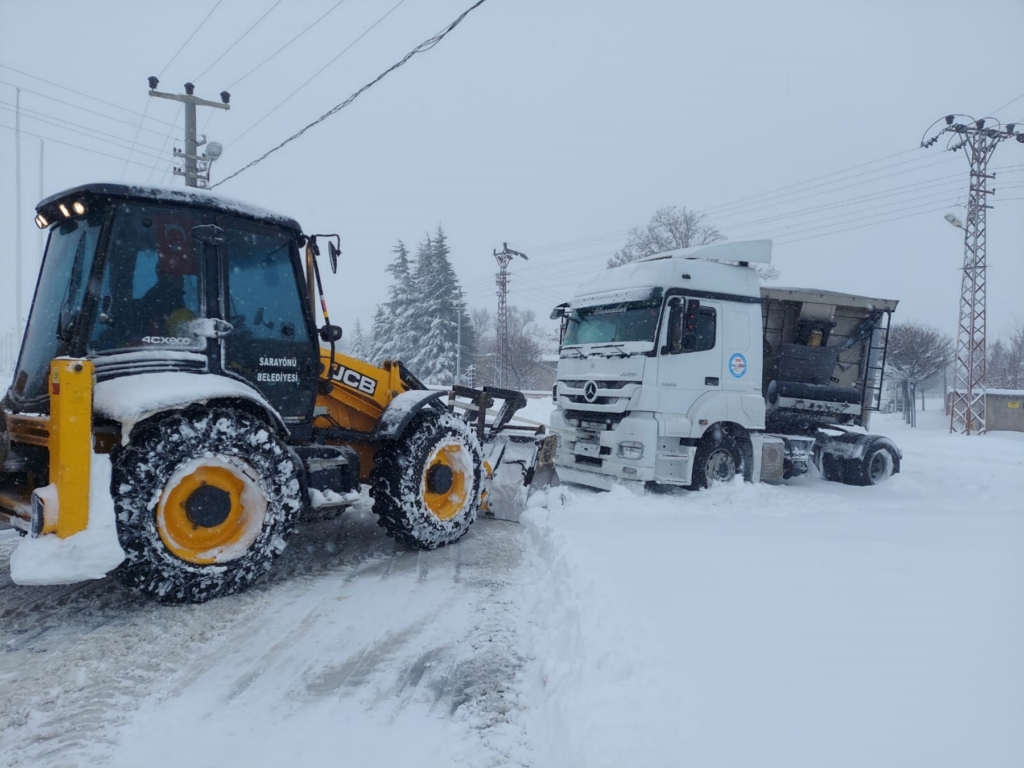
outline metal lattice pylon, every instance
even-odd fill
[[[985,390],[987,345],[986,340],[986,214],[988,208],[987,197],[996,191],[988,188],[988,181],[996,176],[988,173],[988,165],[996,147],[1002,140],[1013,137],[1024,144],[1024,133],[1015,132],[1015,124],[1001,126],[999,122],[983,119],[960,123],[955,115],[945,117],[946,127],[932,138],[922,142],[922,146],[932,146],[944,132],[952,134],[947,150],[955,151],[963,148],[970,163],[970,183],[966,222],[962,224],[964,231],[964,260],[960,296],[952,397],[950,430],[968,434],[986,432]]]
[[[503,243],[503,248],[500,252],[495,249],[493,254],[499,266],[499,270],[496,276],[498,303],[496,323],[496,373],[495,382],[497,386],[503,387],[507,386],[506,376],[508,361],[509,344],[508,339],[508,310],[507,303],[508,281],[508,266],[515,255],[527,259],[525,254],[508,248],[507,243]]]

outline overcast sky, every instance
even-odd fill
[[[1024,8],[1023,0],[832,2],[681,2],[646,0],[488,0],[436,48],[417,57],[300,139],[216,190],[294,216],[308,232],[340,232],[343,266],[326,282],[332,316],[350,331],[357,317],[367,326],[389,283],[384,268],[399,237],[412,247],[441,222],[450,238],[453,262],[471,306],[495,307],[493,250],[505,241],[531,258],[512,264],[510,303],[535,310],[546,326],[548,311],[623,244],[626,232],[666,204],[701,209],[731,240],[773,236],[782,285],[812,286],[901,300],[896,320],[918,320],[955,333],[963,249],[962,234],[942,220],[946,210],[964,216],[968,163],[962,154],[916,148],[929,124],[946,113],[991,114],[1005,122],[1024,119]],[[0,193],[3,270],[0,334],[14,327],[14,85],[22,87],[22,217],[28,293],[42,243],[31,219],[39,196],[40,135],[45,137],[43,195],[93,180],[182,184],[165,170],[182,121],[175,103],[147,97],[146,76],[160,75],[161,90],[178,91],[188,79],[210,100],[226,87],[232,95],[230,112],[200,111],[199,125],[226,148],[212,175],[220,180],[321,115],[456,17],[471,0],[296,0],[62,1],[0,0]],[[988,221],[990,340],[1024,311],[1024,144],[1003,142],[992,161],[998,191]],[[254,72],[255,67],[326,13],[320,22]]]

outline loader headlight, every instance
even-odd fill
[[[625,441],[618,444],[619,451],[619,455],[624,458],[634,460],[642,459],[644,447],[642,443],[633,441]]]
[[[49,224],[49,222],[43,214],[39,213],[35,218],[35,222],[40,229],[45,229]]]
[[[72,208],[76,215],[84,215],[86,211],[84,204],[80,201],[75,201],[72,206]]]

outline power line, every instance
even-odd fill
[[[758,205],[734,212],[730,216],[746,215],[811,198],[819,198],[846,189],[876,182],[950,162],[956,162],[950,158],[927,164],[918,168],[906,169],[870,179],[866,179],[831,189],[808,194],[790,193],[798,196]],[[531,252],[539,255],[548,254],[564,250],[572,250],[599,245],[604,242],[616,240],[626,236],[636,227],[628,229],[550,245],[531,248]],[[780,213],[769,218],[775,219],[793,214]],[[836,179],[828,184],[839,184],[847,179]],[[744,225],[733,225],[723,224],[722,227],[726,229]],[[886,166],[875,170],[876,173],[894,166]],[[861,198],[855,197],[848,199],[855,200]],[[858,175],[847,178],[856,178]],[[883,188],[882,192],[889,191]]]
[[[120,161],[125,160],[122,157],[103,152],[97,150],[66,142],[22,129],[21,133],[55,143],[99,155],[111,158]],[[2,128],[13,131],[14,127],[0,124],[0,128]],[[131,161],[127,161],[137,165],[148,167],[148,164]]]
[[[737,206],[745,209],[731,212],[725,217],[743,215],[780,206],[813,197],[817,198],[852,187],[868,184],[908,173],[913,173],[937,165],[953,161],[949,158],[940,161],[849,184],[831,189],[821,190],[812,194],[803,194],[807,189],[797,190],[795,188],[825,177],[821,176],[774,190],[777,191],[789,188],[795,190],[780,199],[757,205],[743,205],[743,201],[751,201],[756,197],[763,197],[765,193],[718,206],[719,210]],[[598,244],[605,241],[620,239],[625,236],[636,227],[545,246],[530,248],[531,253],[541,254],[564,250],[571,250]],[[869,174],[874,174],[906,163],[901,162],[875,169],[864,174],[857,174],[833,180],[808,189],[816,189],[842,183],[847,180]],[[862,167],[872,163],[864,163],[826,176],[832,176]],[[872,162],[877,163],[904,153],[897,153]],[[920,158],[905,162],[919,162]],[[706,212],[714,209],[701,209]]]
[[[99,98],[28,73],[0,63],[0,68],[8,70],[89,99],[93,101],[107,105],[149,120],[166,124],[167,122],[154,117],[146,117],[145,114]],[[79,109],[89,112],[93,111],[48,95],[22,87],[23,90],[48,99]],[[5,81],[0,81],[13,87],[21,87]]]
[[[994,115],[1009,106],[1024,98],[1024,92],[1010,101],[998,108],[989,113],[990,115]]]
[[[785,190],[803,186],[811,182],[838,175],[910,153],[915,151],[919,148],[915,148],[901,151],[875,160],[862,163],[837,171],[814,177],[801,182],[797,182],[744,198],[728,203],[706,209],[706,211],[716,210],[726,207],[730,207],[751,200],[775,194]]]
[[[205,24],[219,6],[223,0],[218,0],[213,7],[189,36],[167,63],[160,71],[157,76],[162,77],[164,73],[176,59],[188,44]]]
[[[361,40],[401,5],[406,1],[400,0],[326,64],[267,113],[229,143],[229,146],[239,140],[255,128],[279,109],[308,85],[326,69]]]
[[[824,233],[807,237],[775,243],[776,246],[783,246],[798,242],[829,236],[859,229],[867,228],[889,222],[942,211],[949,207],[947,205],[911,214],[885,219],[868,222],[861,225]],[[1010,202],[1020,200],[1024,200],[1023,196],[1018,198],[1007,198],[1000,202]]]
[[[20,112],[28,118],[44,123],[75,133],[108,143],[115,144],[121,148],[128,149],[126,138],[80,125],[51,115],[20,107]],[[0,109],[12,112],[17,111],[14,105],[0,101]],[[138,146],[158,152],[158,148],[143,144]],[[99,135],[93,136],[82,132],[86,131]],[[110,137],[105,139],[99,137]],[[75,126],[70,128],[65,126]],[[114,138],[116,141],[109,140]]]
[[[57,102],[88,113],[92,114],[117,122],[134,127],[137,126],[135,122],[121,119],[105,113],[90,109],[17,85],[4,80],[0,80],[0,84],[7,85],[27,93],[31,93],[42,98]],[[163,135],[162,131],[158,131],[150,128],[143,127],[142,130],[160,135]],[[166,122],[150,117],[145,119],[147,119],[162,123]],[[141,116],[143,113],[133,113]],[[28,111],[24,107],[21,111]]]
[[[157,77],[162,77],[167,68],[176,60],[178,56],[204,25],[220,5],[223,0],[218,0],[213,7],[175,53],[164,67],[160,71]],[[140,120],[139,127],[136,131],[128,157],[130,158],[143,123]],[[122,180],[127,169],[127,160],[121,174]],[[143,113],[144,118],[150,102],[147,98],[146,106]]]
[[[269,56],[257,65],[228,86],[229,89],[233,88],[267,63],[288,47],[325,18],[346,1],[344,0],[339,0],[330,9]]]
[[[211,187],[211,189],[222,184],[262,161],[272,154],[303,135],[306,131],[325,120],[346,107],[354,101],[357,97],[380,81],[389,74],[409,61],[413,56],[431,49],[447,36],[466,16],[487,0],[478,0],[439,33],[414,48],[401,59],[340,103],[308,125],[256,159]]]
[[[197,77],[192,80],[196,82],[218,63],[267,16],[280,4],[282,0],[278,0],[261,16],[215,60],[201,73]]]
[[[158,183],[162,184],[168,173],[174,166],[174,160],[168,162],[165,166]],[[166,149],[167,142],[170,141],[174,128],[172,128],[167,134],[164,141],[162,151]],[[175,123],[180,116],[184,106],[180,103],[175,114]],[[150,173],[147,177],[147,183],[157,168],[159,163],[153,165],[153,167]]]

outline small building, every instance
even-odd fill
[[[986,388],[986,431],[1013,431],[1024,432],[1024,389],[996,389]]]

